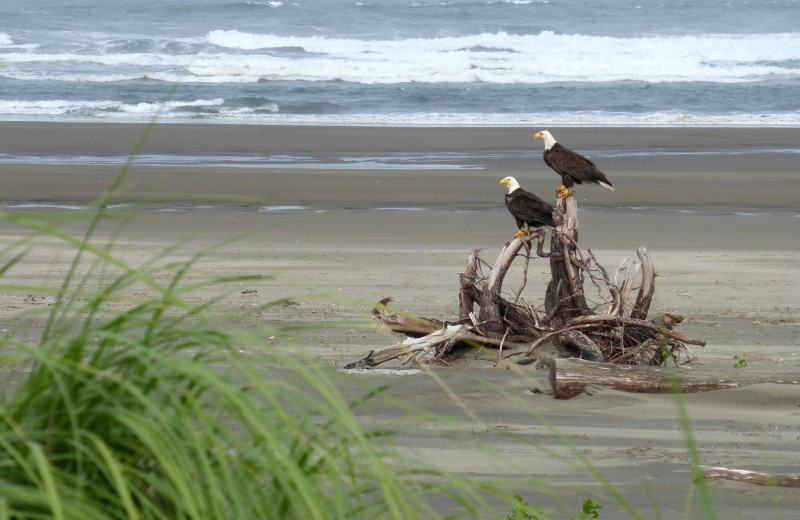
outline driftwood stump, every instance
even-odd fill
[[[701,341],[691,340],[671,331],[672,326],[682,321],[681,316],[666,314],[651,319],[647,319],[655,287],[655,272],[649,251],[643,245],[636,250],[636,259],[623,263],[612,277],[588,248],[585,252],[578,245],[579,227],[576,199],[571,195],[557,200],[557,228],[551,231],[550,252],[543,252],[544,232],[514,239],[503,247],[489,274],[484,276],[478,250],[473,252],[461,277],[460,306],[460,320],[464,322],[473,315],[474,304],[481,306],[474,324],[486,336],[512,338],[530,343],[525,355],[533,355],[536,348],[551,340],[562,355],[594,361],[638,365],[662,365],[669,356],[677,365],[694,357],[686,344],[704,345]],[[513,261],[525,251],[524,286],[535,238],[537,256],[549,259],[551,277],[545,292],[543,313],[521,297],[522,287],[510,298],[504,298],[503,283]],[[587,298],[586,287],[592,288],[593,304]]]
[[[386,360],[402,357],[428,363],[444,359],[466,345],[477,345],[498,349],[498,358],[504,349],[513,351],[511,355],[535,356],[537,348],[550,341],[556,347],[559,355],[608,364],[662,366],[669,358],[678,366],[695,357],[687,345],[705,345],[702,341],[689,339],[671,330],[683,320],[681,316],[669,314],[648,318],[655,285],[655,272],[650,254],[645,246],[639,247],[633,260],[623,262],[612,275],[598,261],[590,249],[583,250],[578,246],[579,226],[576,199],[571,195],[556,200],[556,228],[551,230],[550,252],[543,251],[547,231],[540,229],[535,233],[517,237],[504,245],[491,267],[480,258],[480,249],[472,251],[460,280],[458,320],[453,322],[411,318],[389,311],[386,298],[372,312],[379,321],[393,330],[412,336],[424,335],[423,341],[407,341],[368,353],[368,357],[347,366],[374,366]],[[528,264],[538,258],[548,258],[551,277],[544,292],[543,305],[533,305],[521,295],[526,285]],[[502,283],[517,258],[524,258],[522,285],[515,291],[504,290]],[[652,377],[652,373],[643,371],[644,377]],[[592,292],[587,298],[587,286]]]
[[[577,247],[579,226],[577,216],[577,206],[574,195],[558,199],[556,207],[562,217],[558,230],[551,235],[550,263],[552,278],[548,284],[545,300],[545,309],[552,322],[553,326],[560,326],[574,318],[590,314],[583,287],[584,279],[584,273],[581,268],[584,264]]]

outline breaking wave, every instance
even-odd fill
[[[104,42],[81,52],[3,52],[0,61],[15,66],[0,72],[0,76],[11,79],[42,79],[68,81],[116,81],[134,77],[144,77],[161,81],[187,81],[214,83],[251,83],[261,81],[341,81],[365,84],[418,83],[463,83],[538,84],[552,82],[581,82],[638,81],[651,83],[698,81],[724,83],[795,79],[800,78],[800,33],[733,35],[618,37],[558,34],[547,30],[535,35],[515,35],[502,32],[453,37],[368,40],[314,36],[308,37],[250,33],[236,30],[213,30],[204,38],[177,40],[171,45],[162,41],[152,45],[136,43],[144,52],[108,52],[121,47]],[[10,46],[14,43],[7,34],[0,32],[0,45]],[[171,52],[160,52],[154,49],[168,48]]]

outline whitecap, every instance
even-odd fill
[[[257,211],[262,212],[272,212],[285,211],[302,210],[306,210],[311,209],[307,206],[299,205],[276,205],[272,206],[263,206]]]
[[[249,51],[289,47],[297,47],[313,55],[293,60],[261,54],[246,54],[232,58],[213,55],[199,56],[187,67],[196,76],[232,75],[247,78],[259,77],[273,80],[346,81],[367,84],[409,82],[442,82],[539,83],[562,81],[598,82],[621,81],[669,82],[690,81],[739,82],[800,77],[800,69],[784,65],[800,58],[800,33],[734,35],[609,37],[577,34],[557,34],[551,31],[525,35],[496,32],[454,37],[416,38],[397,40],[365,40],[345,38],[283,36],[267,33],[251,33],[235,30],[213,30],[207,36],[209,43],[225,48]],[[487,52],[483,49],[502,49],[508,52]]]
[[[419,369],[398,369],[376,368],[362,368],[358,369],[342,369],[342,372],[353,375],[378,375],[401,376],[406,376],[417,375],[423,372]]]
[[[543,31],[537,34],[512,34],[501,32],[446,37],[367,40],[318,36],[288,36],[232,30],[212,30],[200,41],[178,40],[189,48],[202,43],[214,45],[217,49],[172,54],[160,52],[57,53],[11,52],[3,54],[3,61],[20,67],[1,73],[6,77],[71,81],[114,81],[133,76],[171,82],[189,79],[194,82],[218,83],[272,81],[343,81],[363,84],[465,82],[538,84],[563,81],[586,82],[638,81],[661,83],[704,81],[722,83],[800,79],[800,69],[795,65],[800,59],[800,33],[730,35],[726,34],[617,37],[558,33]],[[14,43],[6,33],[0,33],[6,43]],[[71,67],[47,66],[68,63]]]
[[[96,115],[102,114],[111,115],[115,113],[131,114],[143,116],[152,116],[160,110],[175,113],[180,113],[180,109],[190,107],[219,106],[224,104],[224,99],[219,98],[207,100],[203,99],[181,101],[177,100],[163,102],[127,104],[119,101],[107,100],[65,100],[61,99],[28,101],[22,100],[0,100],[0,112],[7,117],[11,115],[49,116],[85,115],[89,113]]]
[[[9,204],[4,207],[11,209],[54,209],[74,211],[83,210],[94,210],[99,208],[91,206],[85,206],[57,203],[21,203],[17,204]],[[131,206],[131,204],[125,203],[119,204],[110,204],[106,206],[106,209],[117,209]]]

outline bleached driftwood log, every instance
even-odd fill
[[[416,318],[395,313],[388,308],[391,298],[383,298],[372,311],[373,317],[391,330],[409,336],[407,340],[383,348],[372,350],[362,359],[344,366],[345,369],[373,367],[398,358],[406,357],[420,363],[429,363],[441,359],[449,354],[459,345],[482,346],[495,349],[521,350],[527,347],[527,343],[518,343],[506,337],[500,338],[486,336],[477,332],[475,326],[461,323],[439,322],[430,319]]]
[[[467,333],[468,327],[461,325],[457,325],[444,329],[440,329],[418,338],[409,338],[404,341],[388,347],[370,351],[364,359],[345,365],[345,369],[363,368],[372,367],[405,356],[419,363],[427,364],[447,354],[452,348]]]
[[[550,382],[556,399],[568,399],[576,396],[583,392],[586,386],[593,385],[629,392],[650,393],[669,393],[673,391],[671,370],[666,367],[636,366],[606,363],[599,363],[571,358],[555,359],[550,368]],[[674,370],[682,393],[691,393],[741,387],[759,383],[800,384],[800,378],[785,377],[778,375],[762,376],[747,374],[721,374],[717,371],[709,371],[687,370],[678,368]]]
[[[702,465],[699,468],[707,480],[717,480],[721,479],[735,481],[757,485],[784,487],[800,487],[800,474],[770,474],[754,471]]]
[[[345,365],[344,369],[373,367],[392,360],[405,357],[422,364],[430,364],[443,358],[452,352],[459,343],[466,343],[476,346],[485,346],[497,349],[511,350],[525,348],[522,344],[504,341],[503,339],[489,338],[473,333],[473,328],[465,325],[452,325],[447,328],[437,330],[421,337],[410,337],[402,342],[386,347],[370,351],[364,359]]]

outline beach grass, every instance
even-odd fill
[[[4,368],[4,390],[0,399],[0,518],[104,519],[345,518],[438,518],[433,504],[440,499],[456,504],[466,518],[500,517],[497,499],[515,514],[544,519],[543,513],[490,482],[466,479],[409,461],[391,446],[390,431],[361,422],[353,411],[365,400],[381,396],[381,388],[371,389],[354,401],[348,401],[334,383],[341,375],[297,350],[276,349],[265,339],[283,335],[281,330],[268,324],[246,331],[235,325],[243,316],[218,310],[215,305],[238,289],[240,283],[263,279],[262,275],[229,276],[196,282],[187,277],[210,247],[180,263],[163,261],[179,244],[136,266],[113,252],[116,241],[136,212],[135,207],[119,215],[108,208],[159,117],[155,116],[143,133],[107,193],[84,210],[57,215],[0,214],[0,219],[29,231],[0,251],[0,277],[22,262],[43,238],[64,245],[73,257],[67,271],[45,284],[0,286],[1,290],[31,293],[51,299],[46,311],[20,318],[21,328],[42,329],[38,341],[25,340],[13,329],[0,338],[0,362]],[[417,422],[434,418],[400,403],[403,421]],[[112,230],[104,244],[95,240],[98,227],[110,223]],[[81,221],[82,236],[64,230],[75,220]],[[210,295],[195,304],[185,296],[201,291]]]
[[[531,471],[514,467],[513,462],[466,433],[455,442],[464,442],[517,475],[512,484],[501,479],[465,478],[408,456],[393,446],[393,435],[451,419],[427,413],[390,395],[389,386],[369,387],[289,345],[287,331],[217,306],[244,285],[270,279],[270,274],[227,275],[201,279],[192,276],[212,246],[182,261],[166,261],[168,250],[134,266],[112,251],[122,228],[115,228],[108,243],[96,244],[90,232],[80,237],[61,229],[81,219],[93,229],[107,219],[118,227],[136,216],[108,212],[106,201],[96,208],[62,215],[3,213],[1,219],[29,229],[28,234],[1,251],[0,276],[14,269],[45,238],[63,243],[76,257],[62,278],[25,286],[0,284],[0,290],[37,294],[52,301],[44,310],[19,316],[18,324],[24,329],[38,322],[42,334],[34,341],[21,339],[13,329],[0,339],[4,389],[0,405],[0,518],[188,518],[519,518],[545,520],[552,514],[536,505],[536,497],[546,495],[560,504],[560,511],[576,510],[574,518],[598,517],[603,507],[586,490],[572,489],[567,496],[585,498],[572,503]],[[632,518],[644,518],[569,439],[531,407],[531,419],[549,428],[572,456],[565,464],[583,466],[605,490],[597,499],[614,502]],[[675,399],[695,469],[699,463],[699,454],[679,392]],[[392,424],[370,421],[367,403],[374,399],[395,409]],[[698,484],[704,517],[713,519],[713,503],[703,480]],[[522,447],[549,452],[536,442],[510,434]],[[259,306],[259,311],[286,302],[283,298]],[[514,492],[522,487],[533,491],[523,498]],[[684,515],[691,517],[691,492]],[[460,511],[457,516],[442,515],[441,510]],[[341,391],[355,382],[358,392]],[[280,347],[271,340],[286,339]]]
[[[44,239],[61,242],[75,257],[61,279],[21,286],[2,285],[1,290],[37,294],[51,303],[43,310],[18,317],[19,329],[40,328],[41,334],[32,342],[11,329],[2,339],[0,351],[4,381],[0,415],[0,518],[150,518],[154,519],[291,518],[438,518],[435,504],[452,503],[468,518],[500,518],[505,510],[533,518],[548,518],[541,509],[518,501],[498,482],[464,478],[407,459],[391,445],[392,430],[363,420],[356,412],[367,399],[382,399],[385,388],[365,388],[357,399],[344,397],[337,382],[346,376],[295,349],[278,348],[268,340],[285,333],[269,324],[242,330],[242,315],[219,310],[216,304],[248,282],[263,280],[263,275],[228,276],[202,281],[188,278],[202,257],[201,253],[181,262],[164,262],[165,253],[133,266],[113,253],[114,230],[108,243],[96,244],[91,233],[108,218],[115,227],[134,217],[108,213],[106,199],[95,208],[63,215],[3,214],[1,219],[29,229],[28,235],[3,249],[0,274],[11,271]],[[398,401],[387,400],[401,412],[392,427],[441,420]],[[62,229],[82,218],[89,232],[77,236]],[[199,293],[210,295],[193,304],[186,296]]]

